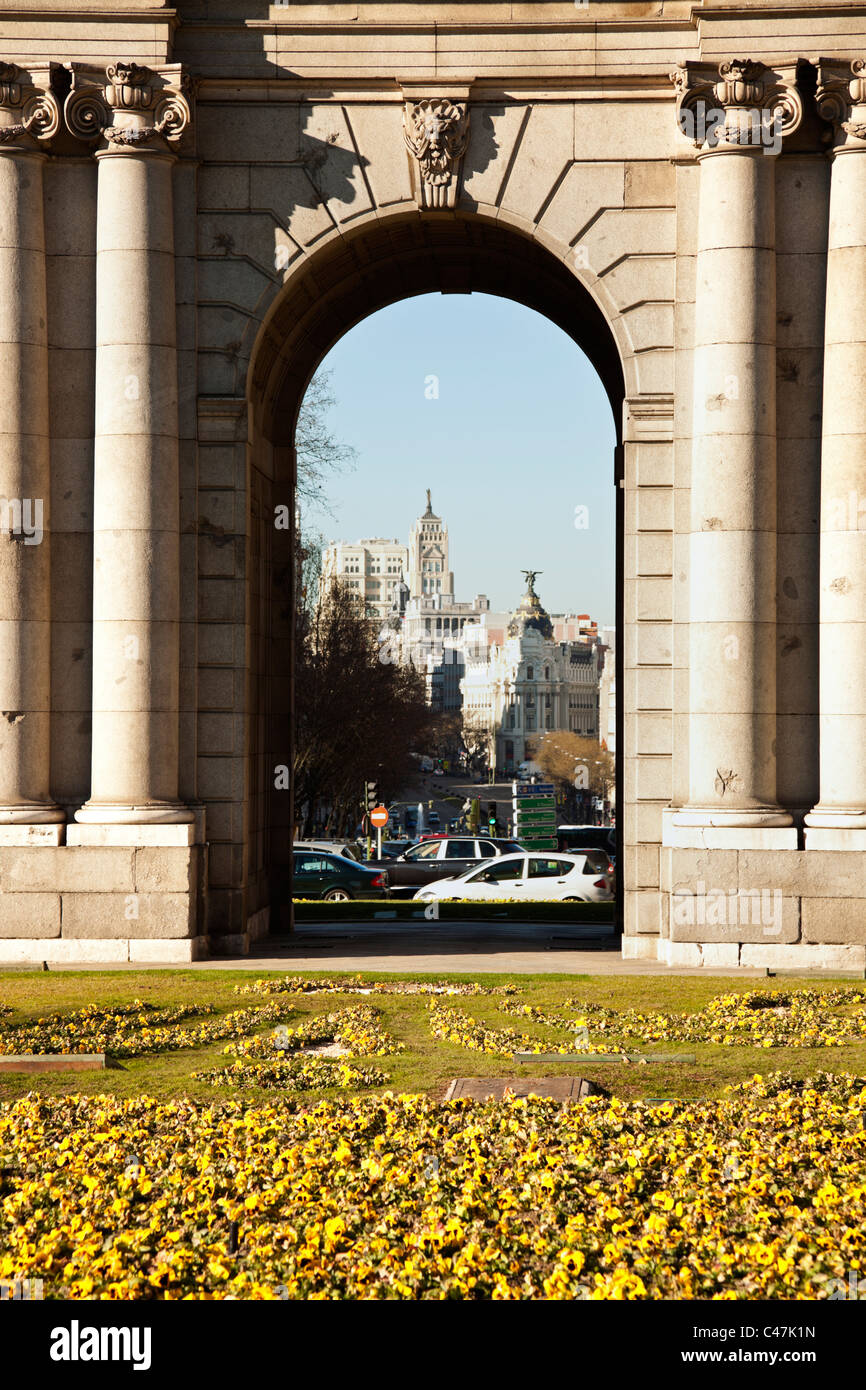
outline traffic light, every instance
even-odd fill
[[[376,782],[365,782],[364,787],[364,800],[363,804],[368,813],[378,804],[378,787]]]
[[[491,831],[495,830],[497,825],[497,803],[491,801],[488,806],[488,823]]]

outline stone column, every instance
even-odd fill
[[[866,61],[858,60],[849,64],[820,62],[817,98],[820,115],[833,122],[835,138],[832,159],[826,293],[821,492],[819,614],[820,797],[806,821],[807,826],[835,832],[830,837],[807,831],[809,847],[845,847],[838,834],[840,828],[866,829],[866,328]]]
[[[776,804],[775,732],[776,658],[776,491],[774,154],[781,150],[781,135],[799,121],[800,107],[795,92],[759,63],[737,60],[722,64],[712,82],[689,66],[676,75],[682,120],[699,148],[700,186],[696,279],[689,595],[689,803],[672,817],[675,826],[758,827],[790,826],[792,818]]]
[[[191,119],[178,67],[155,71],[120,62],[107,69],[107,84],[102,88],[80,83],[68,96],[64,114],[73,133],[98,140],[96,315],[97,350],[94,479],[93,727],[91,796],[75,820],[100,826],[191,822],[194,814],[178,798],[179,732],[179,501],[177,373],[172,188],[173,145]]]
[[[47,87],[49,71],[28,73],[11,64],[0,62],[0,828],[2,841],[27,838],[26,825],[63,822],[63,812],[53,803],[49,790],[50,736],[50,626],[48,340],[43,195],[43,142],[51,138],[59,128],[59,108]],[[43,831],[40,838],[59,840],[59,832]]]

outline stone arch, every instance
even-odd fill
[[[505,217],[495,220],[479,213],[435,214],[402,211],[368,218],[332,234],[322,246],[294,266],[269,305],[252,347],[246,387],[252,428],[275,444],[291,444],[297,410],[316,367],[343,333],[369,315],[401,299],[424,293],[487,293],[517,300],[558,324],[582,348],[599,373],[609,398],[620,443],[623,399],[638,393],[635,355],[624,320],[606,291],[570,263],[568,247],[551,247]]]
[[[291,764],[293,706],[291,604],[287,600],[294,578],[292,529],[277,530],[272,522],[278,508],[294,523],[294,430],[304,393],[320,361],[350,328],[387,305],[422,293],[487,293],[516,300],[549,318],[580,346],[599,373],[611,407],[617,439],[617,458],[621,460],[625,401],[637,391],[635,356],[621,315],[608,316],[560,247],[557,252],[506,220],[475,214],[413,212],[369,219],[332,237],[291,271],[255,337],[247,379],[250,480],[250,571],[270,574],[269,585],[253,595],[249,738],[251,839],[258,849],[250,874],[249,919],[267,907],[287,906],[288,853],[293,819],[292,798],[273,785],[272,768]],[[617,537],[623,532],[623,497],[616,489]],[[618,572],[617,593],[618,623],[622,621],[622,583]]]

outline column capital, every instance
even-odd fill
[[[50,64],[26,70],[13,63],[0,62],[0,148],[32,153],[57,133],[60,125],[60,111],[58,103],[50,88]]]
[[[796,63],[771,67],[751,59],[734,58],[715,65],[690,61],[681,63],[670,75],[676,94],[676,113],[679,129],[701,153],[726,150],[760,149],[767,153],[779,153],[782,139],[799,128],[803,115],[803,104],[796,80]]]
[[[816,92],[816,102],[819,115],[833,127],[834,151],[866,149],[866,60],[841,61],[821,58],[816,61],[818,80]]]
[[[137,152],[164,153],[179,142],[192,122],[193,81],[179,63],[152,69],[132,62],[118,61],[102,69],[72,63],[72,85],[64,105],[64,119],[69,130],[77,138],[98,146],[100,153],[120,153]]]

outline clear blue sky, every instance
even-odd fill
[[[364,320],[338,342],[324,362],[337,403],[330,420],[331,432],[358,451],[357,466],[336,476],[326,492],[333,517],[309,508],[305,521],[330,539],[351,541],[370,536],[396,537],[407,544],[410,526],[425,508],[425,488],[431,487],[434,510],[448,523],[456,596],[463,601],[486,592],[494,609],[514,608],[524,588],[520,569],[541,570],[536,588],[549,611],[589,612],[600,624],[615,622],[615,497],[613,479],[614,427],[610,408],[598,376],[579,348],[549,320],[517,303],[490,295],[428,295],[405,300]],[[588,529],[575,529],[575,507],[588,507]],[[438,376],[438,399],[426,398],[427,377]]]

